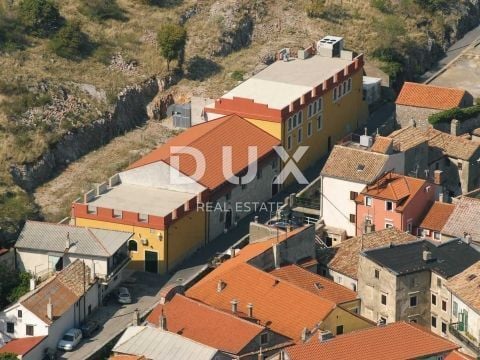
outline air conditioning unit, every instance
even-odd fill
[[[331,331],[325,330],[319,330],[319,332],[318,337],[320,342],[323,342],[333,338],[334,337]]]
[[[148,239],[144,238],[142,238],[141,241],[142,245],[146,245],[144,246],[148,245]]]
[[[373,137],[371,136],[365,135],[361,135],[360,138],[360,145],[368,148],[372,146],[373,144]]]

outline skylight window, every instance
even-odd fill
[[[363,171],[365,167],[366,166],[362,164],[358,164],[357,167],[357,171]]]

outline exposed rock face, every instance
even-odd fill
[[[160,79],[152,78],[139,85],[127,87],[119,94],[113,111],[90,123],[67,133],[54,145],[33,163],[11,165],[10,171],[15,183],[27,191],[31,191],[55,175],[57,171],[91,151],[107,143],[115,137],[143,123],[148,119],[147,110],[148,105],[157,94],[170,86],[178,80],[176,76],[170,76]],[[169,105],[159,105],[162,109]]]

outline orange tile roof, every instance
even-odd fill
[[[345,240],[341,242],[338,246],[324,250],[319,257],[320,263],[324,264],[332,270],[347,276],[353,279],[357,279],[357,274],[360,252],[366,250],[384,246],[390,243],[399,244],[418,240],[415,236],[399,230],[395,228],[389,228]]]
[[[371,148],[370,147],[370,151],[379,153],[383,154],[387,154],[392,147],[393,145],[393,139],[386,137],[380,136],[376,136],[373,144]]]
[[[425,180],[392,173],[386,173],[372,184],[368,186],[360,193],[365,196],[367,195],[374,198],[378,198],[386,200],[390,200],[397,203],[396,211],[401,212],[405,207],[423,187],[428,182]]]
[[[48,280],[33,291],[28,293],[18,300],[19,302],[32,312],[45,323],[50,324],[64,314],[68,309],[74,305],[83,294],[84,289],[88,290],[91,285],[89,284],[90,274],[90,269],[85,265],[85,276],[86,282],[84,287],[83,280],[84,263],[77,259],[71,264],[56,275]],[[53,306],[53,321],[47,317],[47,305],[50,300]]]
[[[143,360],[146,358],[142,355],[139,356],[135,355],[126,355],[120,354],[118,355],[114,355],[110,357],[109,356],[109,360]]]
[[[5,353],[11,353],[23,356],[25,355],[33,349],[47,337],[45,336],[39,336],[35,337],[28,337],[16,339],[13,339],[6,344],[0,348],[0,354]]]
[[[246,120],[234,114],[191,127],[131,165],[129,169],[135,168],[160,161],[173,165],[171,161],[170,153],[172,146],[183,147],[189,146],[196,149],[204,155],[206,162],[206,171],[198,182],[210,189],[214,189],[226,181],[222,169],[222,150],[224,146],[232,146],[232,173],[237,174],[248,167],[248,146],[257,146],[257,158],[260,159],[274,152],[273,147],[281,144],[279,140]],[[179,155],[180,161],[179,171],[188,176],[193,175],[196,169],[196,161],[191,155]]]
[[[419,226],[422,228],[437,231],[441,231],[443,227],[452,213],[455,208],[455,205],[447,203],[439,202],[435,202],[430,208]]]
[[[165,304],[157,306],[148,317],[147,321],[152,324],[158,325],[162,309],[166,319],[168,331],[180,334],[185,337],[211,347],[233,354],[240,354],[244,348],[256,338],[265,328],[253,322],[245,320],[224,311],[219,310],[179,294],[176,294],[171,301]]]
[[[476,360],[475,358],[460,352],[461,351],[455,350],[451,352],[443,359],[448,360]]]
[[[272,270],[274,271],[269,272],[273,275],[311,292],[323,298],[338,304],[357,300],[357,293],[338,284],[331,280],[304,269],[294,264]]]
[[[448,280],[447,285],[448,289],[470,307],[478,312],[480,312],[480,261],[479,261],[474,264],[458,274]]]
[[[290,360],[312,360],[335,359],[362,360],[383,360],[387,358],[391,360],[401,360],[422,358],[433,355],[448,353],[459,348],[456,344],[434,334],[424,328],[403,322],[398,322],[383,326],[379,326],[351,332],[347,334],[341,335],[327,341],[321,342],[314,336],[310,341],[304,344],[300,344],[284,349]]]
[[[396,105],[402,105],[434,109],[445,110],[461,106],[465,94],[464,90],[453,88],[442,87],[417,83],[405,82],[396,100]]]
[[[227,270],[219,273],[214,269],[208,281],[199,282],[187,291],[186,295],[215,307],[226,311],[230,310],[230,301],[235,298],[238,302],[239,309],[245,309],[248,303],[252,303],[254,307],[254,316],[259,320],[260,324],[267,326],[274,331],[295,340],[299,339],[303,328],[314,329],[319,322],[325,319],[336,306],[334,302],[322,298],[312,293],[245,263],[240,263]],[[217,292],[217,285],[220,280],[226,284],[222,291]]]

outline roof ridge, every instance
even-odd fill
[[[441,86],[437,85],[426,84],[422,83],[410,82],[404,82],[404,84],[413,84],[417,86],[429,87],[430,88],[444,89],[458,91],[464,93],[466,92],[466,90],[458,88]]]
[[[106,253],[107,254],[111,256],[112,254],[109,253],[109,252],[98,238],[91,230],[89,227],[85,227],[85,228],[89,234],[91,234],[93,238],[103,249]],[[98,230],[104,230],[102,229],[95,229]]]

